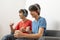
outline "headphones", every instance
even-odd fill
[[[23,9],[24,13],[23,14],[26,18],[28,14],[28,12],[27,14],[26,9]]]
[[[40,11],[39,7],[35,4],[34,6],[36,7],[38,12],[40,12]]]

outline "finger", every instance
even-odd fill
[[[15,35],[13,36],[17,38],[19,36],[17,34],[13,34]]]

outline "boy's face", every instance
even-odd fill
[[[20,14],[19,12],[19,16],[22,20],[25,16],[24,17],[23,12],[21,12]]]
[[[37,17],[35,16],[39,14],[35,11],[30,11],[31,16],[34,18]]]

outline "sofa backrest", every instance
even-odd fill
[[[49,36],[56,37],[60,37],[60,31],[54,30],[46,30],[46,35],[44,36]]]

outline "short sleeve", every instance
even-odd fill
[[[45,18],[41,18],[39,21],[39,27],[44,27],[42,28],[46,29],[46,22]]]
[[[30,23],[30,30],[32,30],[32,20]]]

